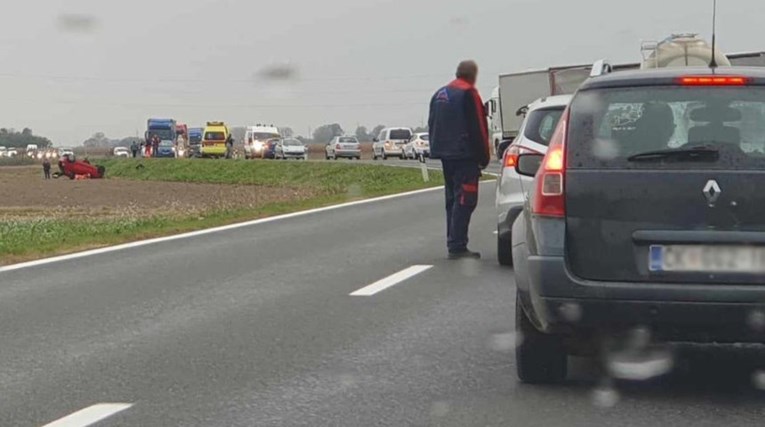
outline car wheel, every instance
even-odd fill
[[[500,265],[509,267],[513,267],[512,248],[512,240],[505,238],[503,238],[498,235],[497,240],[497,247],[498,261]]]
[[[382,160],[387,160],[387,156],[384,150],[382,150],[381,155]]]
[[[562,382],[567,377],[567,353],[563,344],[562,337],[555,335],[545,334],[537,330],[535,326],[531,323],[521,305],[519,292],[516,292],[516,301],[515,328],[519,341],[516,350],[516,362],[518,378],[524,383],[535,384],[552,384]]]

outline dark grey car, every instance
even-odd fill
[[[765,70],[743,68],[685,69],[615,73],[591,79],[582,86],[558,126],[545,159],[535,154],[520,155],[517,172],[536,176],[535,187],[513,227],[513,256],[517,286],[516,329],[523,338],[516,352],[519,378],[527,382],[554,382],[566,378],[568,354],[588,353],[602,343],[602,337],[642,327],[657,341],[726,342],[765,342]]]

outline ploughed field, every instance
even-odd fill
[[[0,167],[0,265],[47,256],[226,224],[370,197],[423,188],[440,182],[439,176],[424,184],[419,170],[346,162],[251,161],[239,160],[112,159],[93,161],[107,167],[107,179],[99,180],[42,179],[42,168],[38,166]]]

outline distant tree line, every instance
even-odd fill
[[[0,146],[19,148],[25,148],[30,144],[34,144],[41,148],[46,148],[52,145],[52,142],[47,138],[34,135],[32,130],[29,128],[25,128],[20,132],[15,131],[14,129],[0,128]]]
[[[119,146],[129,147],[134,141],[138,143],[142,142],[143,138],[135,137],[126,137],[118,139],[110,139],[102,132],[97,132],[92,136],[81,143],[87,148],[113,148]]]

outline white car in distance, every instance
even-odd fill
[[[294,139],[285,139],[283,140],[279,140],[275,147],[275,158],[285,160],[290,158],[307,160],[308,156],[306,146],[298,140]]]
[[[116,147],[113,149],[113,153],[114,157],[118,157],[129,158],[130,156],[130,152],[128,148],[126,147]]]

